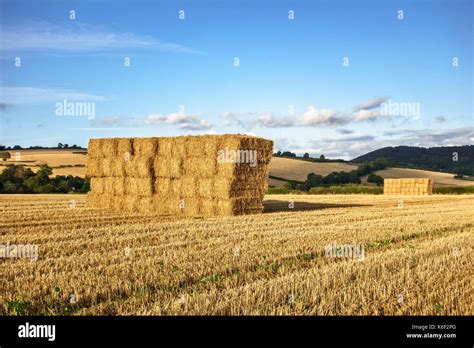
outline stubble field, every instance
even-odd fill
[[[474,196],[406,196],[401,203],[396,196],[349,195],[299,196],[266,196],[264,214],[232,217],[182,219],[169,217],[124,213],[84,207],[85,195],[0,195],[0,245],[29,244],[38,245],[38,258],[36,262],[25,258],[0,258],[0,314],[65,315],[345,315],[474,315],[473,214]],[[364,245],[364,259],[325,256],[325,246],[332,243]],[[294,208],[289,209],[289,200],[294,200]]]

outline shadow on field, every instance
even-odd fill
[[[288,207],[290,205],[289,201],[275,200],[267,200],[263,202],[264,208],[263,212],[265,213],[288,212],[318,210],[334,208],[342,208],[355,207],[372,206],[368,204],[340,204],[322,203],[318,203],[299,201],[295,201],[293,208]]]

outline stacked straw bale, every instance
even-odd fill
[[[432,194],[433,180],[429,178],[402,178],[398,179],[384,179],[384,194],[391,195],[428,195]]]
[[[161,137],[149,138],[118,138],[90,139],[88,151],[87,174],[91,179],[91,189],[87,197],[87,206],[135,212],[192,216],[237,215],[259,213],[264,209],[262,203],[267,187],[267,180],[273,145],[272,141],[245,135],[207,135],[201,136]]]

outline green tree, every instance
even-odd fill
[[[9,152],[3,151],[5,152],[0,152],[0,159],[2,159],[3,161],[7,161],[6,160],[11,158],[11,156]]]
[[[384,184],[384,180],[383,177],[380,176],[373,173],[370,173],[367,180],[369,182],[377,184],[377,186],[380,186]]]

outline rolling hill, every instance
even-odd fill
[[[314,173],[325,176],[335,171],[349,171],[357,169],[357,165],[355,164],[336,162],[311,162],[295,159],[279,157],[273,157],[270,166],[270,175],[279,178],[283,178],[288,180],[305,181],[309,173]]]
[[[304,181],[309,173],[313,172],[320,175],[324,176],[334,171],[348,171],[357,169],[357,165],[350,163],[340,163],[336,162],[332,163],[318,163],[308,162],[296,159],[273,157],[270,168],[270,176],[277,177],[282,179]],[[379,171],[375,173],[385,178],[432,178],[435,186],[467,186],[474,185],[473,181],[454,179],[454,175],[450,173],[414,169],[400,168],[395,167]],[[275,187],[280,187],[286,182],[281,180],[276,180],[270,177],[269,184]],[[363,184],[371,186],[374,184],[367,183],[367,176],[361,178]]]
[[[406,167],[454,173],[460,172],[466,175],[474,175],[474,145],[468,145],[464,146],[436,147],[429,148],[404,146],[391,147],[387,147],[379,149],[353,159],[353,161],[358,163],[374,161],[378,159],[385,159],[391,167]]]

